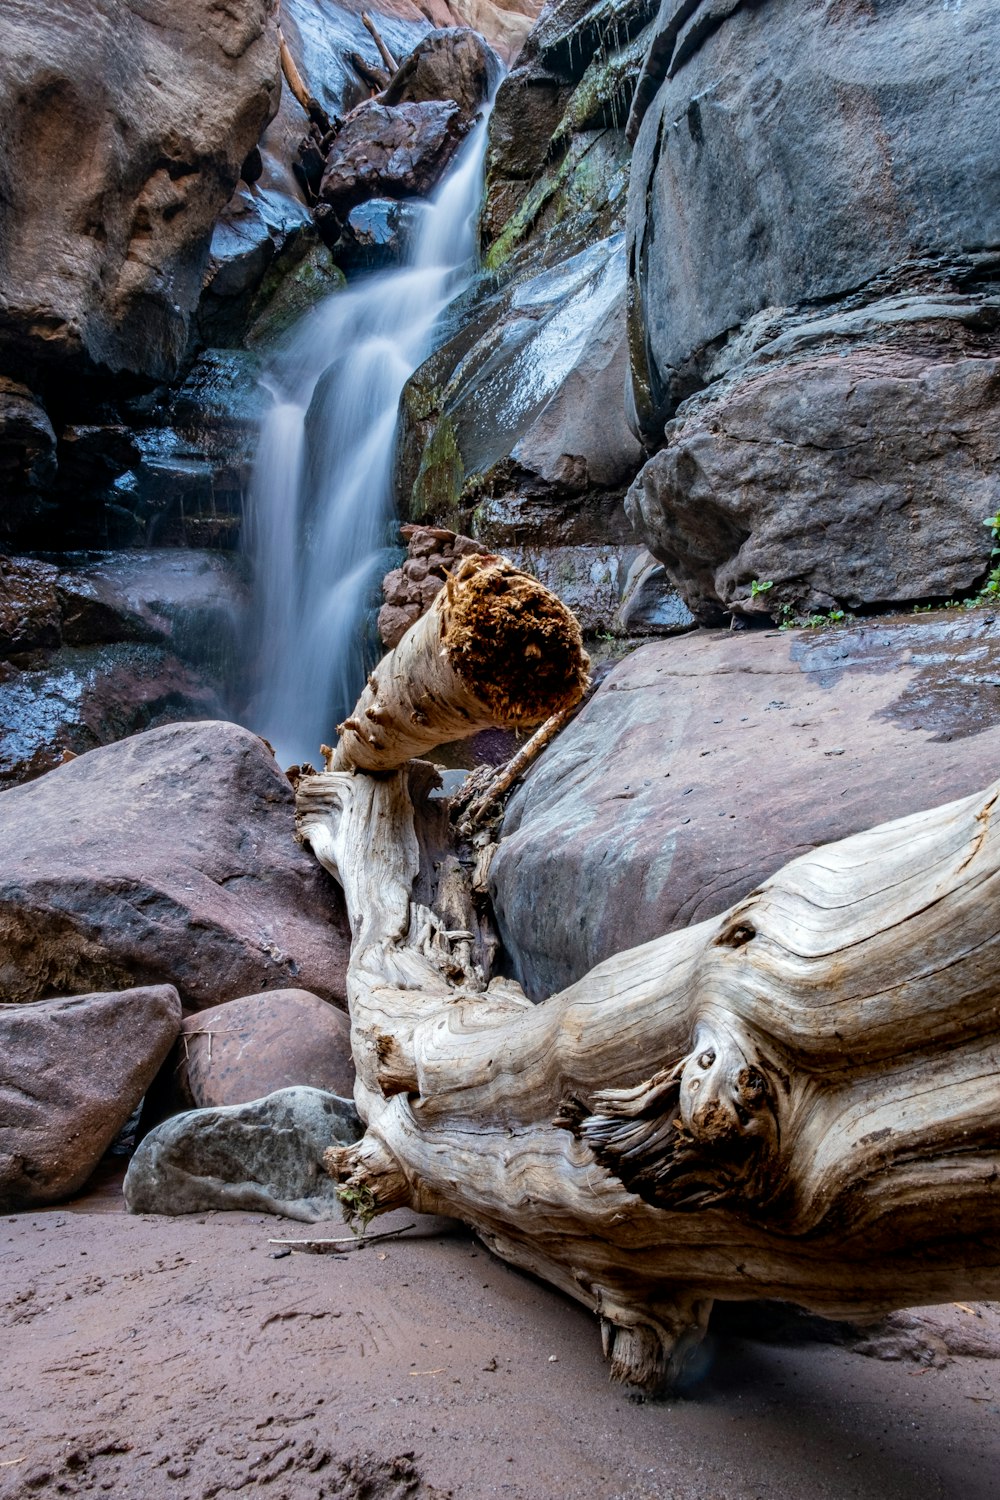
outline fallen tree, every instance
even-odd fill
[[[427,801],[428,767],[408,758],[491,722],[522,723],[566,711],[584,690],[586,664],[572,617],[543,588],[498,559],[468,559],[429,612],[379,665],[324,772],[298,785],[299,835],[345,889],[354,942],[347,982],[363,1140],[325,1155],[348,1212],[364,1218],[401,1206],[460,1217],[501,1257],[548,1280],[596,1312],[614,1377],[653,1390],[668,1387],[704,1331],[713,1299],[782,1298],[836,1318],[955,1298],[1000,1295],[1000,838],[995,827],[1000,782],[982,793],[875,829],[796,859],[726,914],[607,960],[570,988],[535,1007],[511,981],[492,979],[481,901],[484,850],[441,856],[440,812]]]

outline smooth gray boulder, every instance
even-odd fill
[[[1000,751],[1000,617],[983,609],[888,619],[814,631],[702,631],[642,646],[610,673],[585,708],[549,747],[511,798],[490,879],[500,931],[516,976],[536,1000],[563,987],[618,952],[719,914],[800,853],[891,819],[972,793],[994,780]]]
[[[342,1217],[336,1186],[322,1167],[322,1154],[329,1146],[353,1144],[364,1132],[352,1102],[311,1087],[286,1088],[250,1103],[189,1111],[165,1121],[144,1138],[131,1161],[124,1183],[125,1202],[130,1212],[175,1215],[219,1209],[263,1211],[306,1222]]]
[[[178,992],[168,985],[42,1001],[26,1005],[0,1005],[0,1212],[12,1212],[60,1201],[82,1187],[138,1105],[171,1048],[182,1020]]]

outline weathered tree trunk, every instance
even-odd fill
[[[509,981],[493,981],[467,961],[468,932],[449,931],[411,895],[421,862],[414,768],[400,767],[404,667],[421,682],[438,672],[442,619],[477,573],[473,566],[432,625],[420,621],[379,668],[367,701],[385,702],[384,686],[395,683],[384,764],[369,741],[362,772],[326,772],[299,787],[300,835],[344,886],[355,941],[348,980],[359,1108],[368,1130],[358,1146],[326,1153],[348,1205],[366,1216],[400,1206],[456,1216],[473,1226],[493,1251],[567,1291],[598,1314],[614,1377],[652,1389],[668,1386],[705,1327],[712,1299],[783,1298],[835,1317],[960,1297],[1000,1296],[1000,837],[994,824],[1000,783],[975,796],[886,825],[797,859],[724,915],[617,956],[537,1007]],[[357,735],[350,730],[337,757],[351,764]],[[457,737],[453,713],[443,704],[444,739]],[[429,736],[440,705],[431,694],[426,729]]]

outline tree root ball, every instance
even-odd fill
[[[488,707],[496,722],[534,724],[577,703],[588,683],[589,659],[584,650],[580,628],[570,611],[538,581],[520,572],[503,558],[468,557],[449,581],[443,642],[450,664],[471,692]]]

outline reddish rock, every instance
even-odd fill
[[[502,73],[502,66],[497,56],[477,32],[467,27],[435,30],[423,38],[404,61],[381,97],[385,106],[432,101],[450,101],[455,103],[470,120],[486,102]]]
[[[355,1073],[351,1052],[349,1019],[345,1013],[304,989],[284,989],[238,998],[185,1019],[173,1057],[162,1075],[169,1087],[163,1106],[172,1110],[245,1104],[287,1087],[307,1086],[352,1099]]]
[[[63,994],[155,983],[175,984],[187,1008],[201,1009],[242,995],[301,984],[325,999],[340,999],[350,942],[339,888],[295,842],[293,790],[261,739],[236,725],[210,721],[166,726],[90,752],[34,782],[0,793],[0,995],[18,1003]]]
[[[385,647],[391,650],[407,631],[428,609],[444,584],[447,575],[464,556],[482,554],[482,544],[443,528],[406,525],[401,528],[401,536],[407,543],[408,555],[401,567],[393,570],[384,577],[382,586],[385,602],[378,615],[378,631]]]
[[[177,991],[168,985],[44,1001],[29,1005],[0,1007],[0,1211],[9,1212],[57,1201],[81,1188],[140,1101],[174,1042],[182,1016]]]
[[[58,569],[48,564],[29,560],[0,556],[0,657],[46,647],[58,646],[61,634],[60,610],[56,587],[59,576]]]
[[[428,195],[439,180],[468,128],[460,109],[455,103],[432,101],[388,107],[372,101],[353,114],[339,131],[330,149],[319,195],[342,218],[357,204],[369,198],[401,198]]]
[[[537,763],[511,801],[490,876],[500,928],[518,977],[536,998],[561,988],[613,954],[722,912],[798,854],[883,822],[972,793],[994,780],[1000,752],[1000,619],[987,611],[955,611],[814,631],[704,631],[644,646],[623,661]]]

